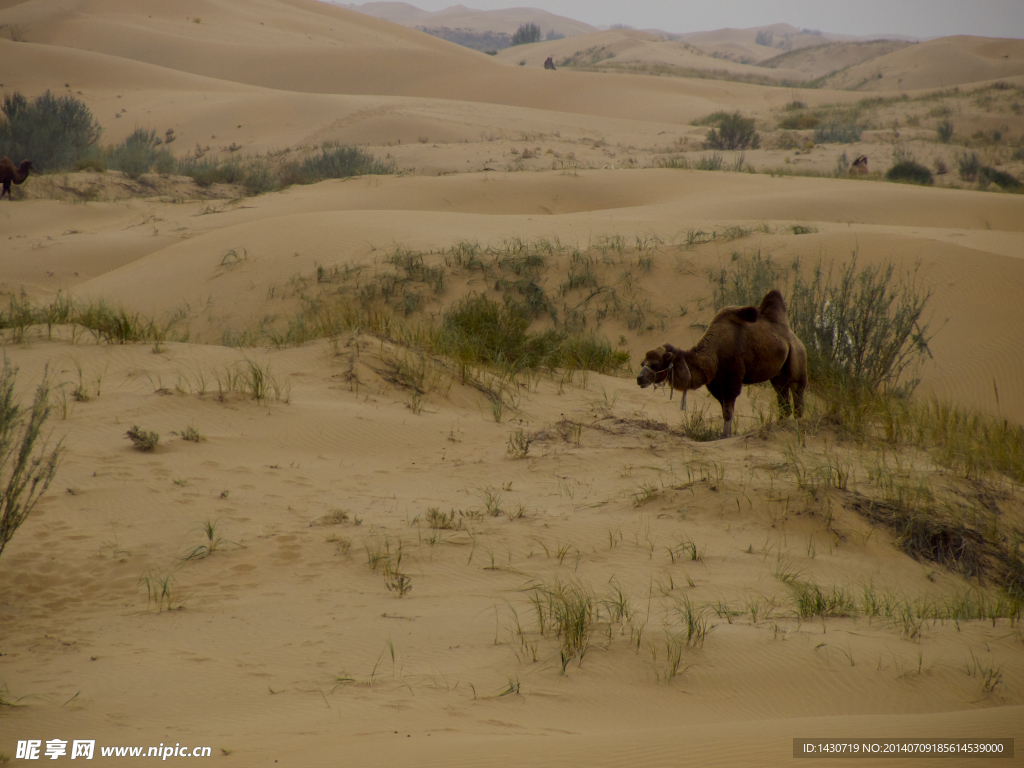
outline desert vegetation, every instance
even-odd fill
[[[395,163],[380,160],[356,147],[326,141],[300,159],[292,159],[290,151],[255,155],[230,156],[225,159],[213,159],[199,145],[191,155],[176,157],[166,146],[174,140],[173,130],[169,129],[159,138],[155,129],[137,128],[119,144],[102,147],[98,143],[103,130],[84,103],[70,95],[56,96],[49,91],[31,100],[16,91],[5,95],[2,108],[5,119],[0,124],[0,156],[31,159],[36,170],[43,173],[75,170],[120,171],[133,181],[150,172],[190,177],[199,187],[221,184],[240,185],[253,195],[280,189],[295,184],[309,184],[324,180],[371,174],[386,174],[395,172]]]
[[[227,0],[186,17],[139,13],[130,2],[68,25],[60,9],[37,8],[25,43],[2,40],[10,108],[0,119],[5,141],[39,95],[39,71],[61,71],[41,112],[87,104],[105,128],[82,154],[31,174],[0,207],[4,246],[0,285],[0,342],[11,362],[0,383],[11,429],[0,429],[0,488],[24,489],[3,524],[4,639],[0,710],[12,703],[28,734],[71,716],[111,744],[125,731],[196,734],[247,764],[290,749],[311,765],[329,762],[336,745],[276,733],[327,733],[362,763],[380,755],[440,761],[456,746],[477,762],[526,762],[535,746],[593,765],[626,751],[640,768],[684,752],[691,761],[728,764],[790,760],[788,737],[810,717],[914,726],[913,735],[1012,728],[1024,690],[1024,444],[1018,284],[1024,95],[1012,76],[937,90],[919,87],[930,44],[880,41],[843,47],[782,25],[740,33],[709,67],[752,82],[803,73],[805,86],[843,83],[864,93],[654,80],[660,71],[623,41],[683,63],[711,54],[640,30],[480,55],[325,4],[268,3],[263,14]],[[793,419],[769,385],[743,385],[727,435],[718,403],[701,387],[680,412],[680,391],[637,385],[644,350],[697,344],[722,306],[755,304],[776,288],[810,359],[802,416]],[[1017,71],[1016,42],[943,41],[954,54],[982,46],[977,72]],[[893,68],[820,78],[833,53],[861,62],[892,52]],[[618,74],[543,72],[540,62],[576,51],[574,67]],[[233,713],[279,726],[248,738]],[[729,734],[728,747],[700,744],[709,730]],[[85,23],[107,29],[72,48]],[[351,178],[279,193],[291,184]],[[168,705],[154,715],[152,689]]]
[[[54,479],[64,451],[64,446],[60,440],[51,445],[43,431],[52,409],[50,402],[51,383],[47,375],[37,388],[30,408],[26,410],[14,392],[18,372],[4,354],[3,366],[0,370],[0,555],[20,527],[28,518]]]

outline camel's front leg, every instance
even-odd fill
[[[726,400],[722,402],[723,418],[723,438],[729,438],[732,434],[732,425],[734,413],[735,399],[731,400]]]

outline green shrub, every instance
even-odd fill
[[[853,143],[859,141],[863,130],[859,125],[853,122],[841,122],[837,120],[833,120],[818,126],[814,131],[814,143]]]
[[[899,392],[909,394],[918,383],[913,371],[928,355],[929,327],[923,316],[931,294],[918,288],[913,275],[898,276],[892,263],[859,268],[856,257],[839,267],[837,277],[819,263],[806,278],[796,262],[788,270],[758,252],[745,258],[735,254],[730,268],[708,273],[713,287],[713,302],[716,310],[727,305],[757,305],[769,289],[790,287],[786,301],[791,327],[807,348],[809,381],[818,391],[842,389],[870,392]]]
[[[143,430],[135,424],[131,429],[126,432],[126,438],[131,440],[135,447],[142,451],[150,451],[154,450],[159,440],[159,434],[152,431]]]
[[[465,362],[484,363],[514,370],[539,367],[595,370],[601,372],[615,372],[628,364],[628,353],[614,351],[607,341],[586,333],[570,333],[564,330],[550,328],[535,332],[528,330],[532,320],[529,308],[508,298],[503,302],[495,302],[482,295],[474,295],[465,298],[445,313],[431,344],[433,350]]]
[[[511,46],[539,42],[541,38],[541,33],[540,28],[535,24],[531,23],[527,23],[519,26],[519,27],[512,37],[511,42]]]
[[[969,155],[965,153],[958,158],[958,165],[959,175],[962,180],[970,182],[976,181],[980,172],[981,164],[977,154],[973,152]]]
[[[107,164],[109,169],[122,171],[128,178],[137,179],[150,170],[157,158],[158,153],[156,148],[160,142],[156,136],[155,130],[149,130],[138,128],[120,144],[112,148],[107,155]]]
[[[885,179],[889,181],[918,184],[919,185],[932,185],[934,181],[932,173],[928,168],[915,161],[907,159],[894,164],[885,174]]]
[[[178,173],[179,163],[172,153],[166,149],[158,151],[153,165],[156,172],[162,175],[170,175]]]
[[[361,175],[394,173],[394,160],[387,164],[356,147],[340,145],[333,143],[324,143],[318,153],[310,156],[292,168],[298,183],[313,183],[326,179],[343,178]]]
[[[954,127],[952,123],[947,120],[945,120],[939,124],[936,129],[938,139],[942,143],[949,143],[954,133]]]
[[[0,123],[0,155],[5,155],[17,164],[22,159],[30,159],[38,172],[71,170],[79,160],[86,157],[99,140],[101,129],[84,103],[70,96],[55,97],[49,90],[30,102],[19,92],[5,95],[1,109],[6,119]]]
[[[14,389],[17,373],[5,356],[0,374],[0,555],[21,524],[28,518],[39,499],[47,490],[55,475],[64,450],[61,441],[49,450],[45,438],[40,449],[35,449],[50,411],[49,398],[49,379],[45,378],[38,387],[30,410],[25,414],[14,396]]]
[[[706,136],[705,144],[707,148],[723,150],[732,150],[750,148],[757,149],[760,142],[759,134],[755,130],[755,124],[753,118],[744,118],[738,111],[732,114],[724,114],[717,120],[717,128],[713,128]]]
[[[979,181],[986,184],[993,183],[1004,189],[1011,190],[1016,190],[1024,187],[1021,181],[1010,174],[987,166],[981,166],[979,173]]]

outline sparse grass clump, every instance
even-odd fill
[[[576,659],[580,665],[590,646],[591,637],[596,621],[596,600],[592,591],[579,584],[557,582],[553,585],[534,587],[531,599],[534,605],[541,634],[545,635],[553,632],[560,642],[559,654],[563,675],[571,661]]]
[[[159,434],[155,432],[141,429],[139,426],[135,425],[126,432],[126,438],[132,441],[134,447],[142,451],[150,451],[154,450],[159,441]]]
[[[12,329],[12,341],[21,342],[25,340],[28,329],[35,325],[46,325],[49,338],[55,325],[71,324],[87,328],[99,340],[109,343],[123,344],[141,341],[160,341],[166,338],[171,325],[160,327],[151,319],[122,308],[114,308],[101,301],[82,305],[75,302],[65,294],[59,293],[50,305],[36,306],[13,295],[9,301],[7,310],[0,309],[0,330]]]
[[[50,414],[51,407],[49,403],[50,382],[46,375],[36,391],[31,408],[26,414],[14,393],[17,373],[5,356],[0,374],[0,555],[20,526],[30,515],[38,501],[48,488],[55,475],[64,451],[61,441],[50,449],[45,438],[37,449],[44,425]]]
[[[819,144],[834,143],[854,143],[860,140],[863,128],[855,122],[841,122],[837,120],[831,120],[816,127],[813,137],[814,142]]]

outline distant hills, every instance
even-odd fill
[[[471,9],[459,4],[436,12],[425,11],[405,2],[370,2],[362,4],[334,3],[342,7],[419,30],[464,46],[483,51],[491,52],[510,47],[513,33],[523,24],[534,24],[541,30],[541,39],[558,39],[597,31],[596,27],[539,9],[523,7],[489,11]]]

